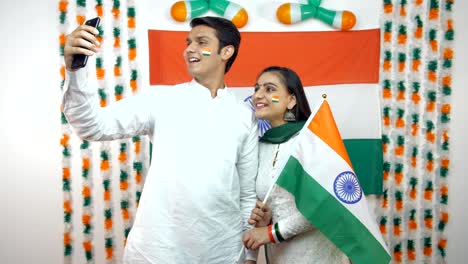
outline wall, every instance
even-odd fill
[[[59,108],[60,102],[58,59],[57,0],[37,1],[2,1],[0,9],[0,31],[2,38],[0,46],[0,176],[2,180],[0,187],[0,199],[4,207],[0,212],[0,233],[2,237],[0,244],[0,257],[3,263],[62,263],[62,232],[63,228],[61,178],[61,150],[59,146],[60,130]],[[468,258],[465,239],[468,235],[468,214],[465,203],[465,192],[468,187],[466,176],[468,169],[468,143],[465,136],[468,120],[467,85],[468,51],[464,47],[468,46],[468,31],[463,27],[468,24],[468,19],[465,13],[468,9],[468,1],[455,1],[455,28],[456,32],[452,119],[451,146],[452,152],[450,182],[450,222],[448,228],[448,263],[465,263]],[[103,256],[96,256],[97,261]],[[76,263],[83,263],[82,259]]]

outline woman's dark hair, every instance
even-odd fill
[[[306,97],[302,83],[298,75],[292,70],[286,67],[274,66],[270,66],[261,71],[258,77],[267,72],[276,74],[287,88],[289,93],[294,95],[296,99],[296,104],[291,110],[294,114],[297,121],[304,121],[308,119],[311,114],[311,110]]]
[[[234,53],[229,59],[226,64],[225,73],[227,73],[236,59],[240,45],[241,38],[240,33],[235,25],[231,21],[224,18],[218,17],[213,17],[208,16],[202,17],[195,18],[191,21],[190,25],[192,28],[197,26],[204,25],[214,29],[217,37],[219,41],[219,45],[218,54],[219,54],[222,48],[231,44],[234,48]]]

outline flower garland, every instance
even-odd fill
[[[72,216],[73,211],[72,206],[71,174],[71,146],[69,142],[72,131],[62,111],[61,114],[61,124],[62,136],[60,140],[60,143],[62,147],[62,181],[63,201],[64,223],[63,243],[64,249],[63,253],[64,255],[64,263],[72,263],[72,258],[73,248],[72,244],[73,240],[72,233],[73,229]],[[64,49],[66,40],[66,35],[68,27],[68,0],[61,0],[58,2],[59,20],[59,40],[60,70],[61,81],[60,84],[60,88],[63,92],[63,88],[65,81]]]
[[[445,262],[446,252],[447,238],[445,230],[449,217],[448,208],[448,186],[447,177],[449,173],[449,166],[450,162],[449,155],[449,130],[451,106],[451,72],[453,56],[453,44],[454,36],[452,7],[455,0],[445,0],[441,15],[443,34],[443,41],[440,43],[443,62],[440,74],[439,87],[441,87],[440,104],[438,108],[439,116],[438,120],[441,133],[437,138],[441,138],[438,145],[438,149],[440,156],[438,176],[440,189],[439,190],[438,197],[440,204],[440,213],[438,218],[437,229],[438,233],[437,240],[438,257],[437,262]]]
[[[450,109],[449,97],[451,81],[450,70],[453,53],[452,45],[453,35],[453,24],[450,11],[454,1],[449,0],[445,1],[445,9],[448,14],[442,18],[438,0],[427,0],[427,5],[421,0],[415,0],[408,4],[406,0],[396,1],[384,0],[382,23],[382,66],[381,71],[383,128],[382,143],[384,155],[383,177],[384,181],[384,191],[379,212],[379,227],[392,253],[394,263],[444,262],[447,239],[444,232],[448,219],[447,204],[448,194],[447,179],[449,162],[448,147],[448,129]],[[440,19],[445,30],[445,35],[440,32]],[[440,39],[442,35],[447,37],[444,42]],[[436,247],[440,254],[435,254]]]
[[[83,25],[86,19],[86,0],[76,0],[76,21],[78,25]]]
[[[82,212],[83,234],[83,245],[85,252],[85,256],[88,263],[94,263],[93,236],[93,227],[91,222],[93,215],[93,202],[91,192],[92,194],[92,170],[91,168],[92,152],[89,141],[83,140],[80,147],[81,151],[80,154],[82,161],[82,195],[83,199]]]
[[[138,207],[140,198],[142,193],[143,185],[143,164],[141,146],[142,141],[140,136],[133,136],[132,140],[134,144],[134,156],[133,169],[135,173],[134,179],[135,177],[136,191],[135,189],[136,195],[136,207]]]
[[[382,87],[381,97],[382,99],[382,121],[383,125],[382,130],[382,138],[384,162],[383,167],[383,193],[380,206],[377,210],[379,217],[379,228],[390,250],[392,247],[391,238],[392,236],[389,228],[390,224],[395,225],[394,219],[390,217],[390,213],[393,209],[389,206],[392,200],[393,189],[392,191],[393,180],[390,176],[392,167],[391,159],[393,146],[395,143],[391,136],[392,129],[391,124],[392,103],[395,87],[394,82],[392,79],[392,43],[395,36],[392,32],[394,28],[393,20],[394,22],[394,5],[392,0],[383,0],[383,9],[382,22],[384,26],[384,30],[382,31],[381,56],[383,59],[382,66],[380,72]]]
[[[106,263],[113,262],[114,252],[114,244],[113,223],[112,214],[113,216],[112,193],[112,183],[111,148],[110,142],[102,142],[100,145],[100,171],[102,179],[103,189],[103,197],[104,205],[103,203],[104,217],[104,235],[105,257]],[[106,71],[104,67],[104,55],[102,51],[96,54],[96,74],[98,86],[98,92],[100,99],[100,103],[101,107],[105,107],[109,104],[108,91],[108,85],[106,79]],[[104,30],[105,26],[105,18],[103,10],[103,4],[102,0],[96,0],[96,4],[95,9],[98,16],[102,18],[98,29],[99,33],[97,38],[100,43],[102,48],[105,40],[105,34]]]
[[[129,161],[129,151],[130,141],[127,139],[123,139],[119,141],[119,155],[118,157],[120,169],[120,189],[121,195],[120,206],[124,229],[124,246],[126,243],[126,239],[131,228],[132,220],[130,208],[131,204],[131,197],[129,181],[130,168]],[[113,17],[113,30],[114,42],[113,46],[115,59],[114,70],[115,85],[114,90],[115,100],[117,101],[121,100],[124,96],[126,89],[125,81],[122,75],[122,59],[121,36],[122,20],[120,14],[120,1],[114,0],[112,9]]]
[[[137,57],[136,27],[136,9],[134,0],[128,0],[127,5],[127,20],[128,42],[127,40],[128,48],[128,56],[130,76],[130,86],[133,94],[137,94],[139,91],[139,81],[140,81],[138,68]],[[148,160],[147,153],[152,150],[148,150],[148,138],[145,137],[136,136],[132,138],[134,150],[134,156],[133,169],[135,174],[134,176],[136,187],[136,207],[138,207],[144,183],[144,176],[146,173],[146,167],[144,162]],[[130,232],[130,226],[125,225],[126,233]]]
[[[71,133],[70,127],[63,115],[62,118],[62,137],[60,141],[63,148],[62,153],[62,183],[63,195],[64,203],[63,201],[64,219],[64,233],[63,237],[64,249],[64,263],[72,263],[72,258],[73,248],[72,244],[73,240],[72,234],[73,228],[72,215],[73,211],[72,207],[71,178],[71,147],[69,143],[69,140]]]
[[[129,51],[128,54],[129,63],[130,77],[130,86],[133,93],[137,93],[139,90],[138,83],[139,83],[137,63],[136,59],[137,55],[136,47],[136,15],[135,0],[127,0],[127,20],[128,42]]]
[[[94,263],[93,236],[93,228],[91,223],[93,218],[92,195],[92,177],[90,168],[92,157],[92,152],[90,149],[90,143],[82,139],[80,147],[80,155],[82,163],[81,165],[82,173],[82,218],[81,218],[83,226],[83,242],[82,244],[84,251],[85,258],[87,263]],[[84,24],[86,17],[86,0],[76,0],[76,21],[78,25]]]
[[[392,155],[394,187],[393,194],[393,221],[394,225],[393,230],[393,260],[397,263],[401,263],[405,261],[407,249],[405,245],[407,234],[407,224],[408,220],[404,217],[404,213],[408,206],[407,201],[404,197],[406,186],[406,181],[408,169],[405,165],[407,164],[408,140],[406,136],[409,102],[405,99],[409,97],[408,81],[406,75],[408,69],[408,65],[407,61],[409,49],[408,41],[408,19],[407,2],[403,0],[396,6],[394,18],[396,23],[395,31],[397,31],[396,44],[394,60],[395,84],[393,88],[393,112],[395,115],[393,126],[393,130],[391,136],[394,142],[393,147],[394,147]]]
[[[111,149],[109,143],[106,142],[101,144],[101,164],[100,164],[103,187],[104,191],[103,197],[104,199],[104,222],[105,258],[107,264],[113,262],[114,252],[114,245],[113,222],[112,189],[111,173],[110,154]]]
[[[417,262],[419,251],[416,249],[422,248],[420,241],[417,237],[422,217],[418,204],[422,194],[422,186],[419,182],[419,176],[422,172],[422,157],[419,150],[423,147],[421,140],[422,136],[419,122],[420,118],[420,113],[424,112],[420,94],[420,90],[422,81],[421,68],[421,51],[423,47],[422,37],[423,31],[423,9],[422,1],[416,1],[411,11],[410,23],[411,27],[409,36],[411,40],[409,47],[409,56],[411,59],[409,70],[409,85],[411,88],[408,99],[409,106],[408,109],[409,113],[407,117],[409,142],[406,162],[408,165],[407,192],[406,190],[407,204],[405,211],[408,220],[406,227],[408,234],[406,240],[406,259],[408,263]]]
[[[453,25],[452,12],[453,0],[446,0],[441,4],[439,0],[414,0],[408,4],[406,0],[394,1],[384,0],[384,13],[382,19],[382,65],[381,69],[383,128],[382,143],[384,155],[383,177],[384,181],[384,191],[379,212],[379,227],[393,255],[393,262],[400,263],[445,262],[447,240],[445,230],[449,217],[447,204],[448,200],[447,176],[449,172],[449,128],[451,107],[450,103],[451,87],[451,69],[453,57]]]
[[[429,9],[426,15],[427,27],[424,42],[425,40],[427,66],[423,68],[423,73],[425,77],[425,92],[424,96],[425,110],[423,116],[423,133],[425,137],[424,144],[422,149],[424,173],[423,174],[423,184],[424,192],[422,206],[424,213],[423,240],[424,246],[422,260],[425,262],[431,261],[434,256],[434,218],[435,216],[433,203],[435,199],[434,191],[437,190],[438,183],[436,175],[438,164],[435,162],[437,158],[436,133],[438,129],[436,106],[439,72],[438,54],[439,50],[438,45],[440,5],[438,0],[429,0]]]
[[[120,168],[120,184],[121,196],[120,205],[124,228],[124,245],[126,244],[126,240],[132,226],[131,201],[131,194],[129,188],[129,181],[130,167],[128,163],[129,157],[129,148],[130,142],[127,140],[120,142],[119,154]]]

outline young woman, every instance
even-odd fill
[[[296,208],[293,196],[288,192],[275,184],[267,204],[257,203],[257,207],[253,209],[249,223],[257,226],[248,232],[243,237],[244,244],[248,249],[255,250],[265,244],[267,263],[298,263],[302,264],[309,263],[325,263],[330,264],[349,263],[348,258],[318,230],[314,228],[302,214]],[[260,201],[264,199],[279,165],[288,158],[288,149],[303,126],[311,113],[304,91],[303,86],[297,74],[289,68],[273,66],[263,70],[259,75],[252,98],[254,104],[256,116],[269,121],[272,127],[260,138],[259,151],[259,168],[256,183],[257,196]]]

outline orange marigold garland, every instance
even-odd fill
[[[71,146],[69,141],[72,133],[69,125],[62,111],[61,114],[61,125],[62,135],[60,140],[60,144],[62,147],[62,180],[64,224],[63,239],[63,247],[64,263],[72,263],[73,244],[73,235],[72,237],[73,227],[72,216],[73,210],[72,205],[71,172]],[[65,80],[64,49],[68,27],[68,0],[61,0],[58,2],[59,20],[59,41],[60,71],[60,75],[61,79],[60,84],[60,89],[63,90]]]
[[[92,196],[92,174],[90,169],[92,157],[92,152],[90,149],[90,143],[82,139],[80,147],[81,166],[82,176],[82,215],[81,219],[83,227],[83,240],[82,244],[84,251],[85,258],[87,263],[94,263],[93,229],[92,222],[93,215]],[[86,0],[76,0],[76,23],[80,25],[84,24],[86,17]]]
[[[86,20],[86,0],[76,0],[76,21],[78,25],[83,25]]]
[[[407,170],[405,205],[404,214],[406,217],[405,229],[408,235],[404,238],[405,242],[405,251],[404,260],[409,263],[415,263],[421,254],[422,245],[419,238],[422,224],[422,214],[420,206],[422,191],[421,179],[422,169],[422,159],[421,152],[424,142],[420,140],[423,136],[421,131],[420,120],[421,115],[424,111],[420,93],[422,80],[422,70],[420,66],[422,63],[421,53],[424,45],[422,37],[424,26],[423,19],[424,13],[422,1],[414,3],[409,13],[408,22],[409,22],[408,33],[409,48],[407,53],[409,60],[407,72],[409,73],[408,78],[408,84],[409,90],[406,100],[408,104],[408,114],[406,120],[406,135],[408,139],[407,152],[405,153]]]
[[[131,144],[129,139],[124,139],[119,141],[119,156],[118,156],[120,171],[119,180],[120,178],[120,192],[121,196],[120,203],[121,214],[124,227],[124,245],[126,244],[126,240],[132,225],[131,201],[132,196],[130,190],[129,176],[131,172],[130,164],[129,149]],[[113,6],[112,10],[113,16],[113,36],[114,38],[113,47],[115,59],[114,68],[114,77],[115,81],[114,92],[115,100],[118,101],[124,98],[127,87],[124,79],[122,65],[123,61],[121,40],[122,26],[122,18],[120,10],[120,1],[113,1]]]
[[[382,36],[381,41],[381,56],[383,60],[380,72],[380,79],[382,86],[382,128],[382,137],[384,164],[383,165],[383,193],[378,211],[379,218],[378,219],[380,230],[390,250],[395,245],[389,241],[393,235],[394,218],[390,214],[394,209],[389,206],[393,199],[393,180],[390,176],[392,168],[391,158],[393,155],[393,151],[395,142],[391,135],[392,127],[392,112],[393,96],[395,93],[395,84],[392,78],[392,43],[396,37],[392,32],[394,31],[394,4],[392,0],[383,0],[383,7],[384,11],[382,17],[383,31],[381,31]]]
[[[382,140],[384,156],[383,176],[384,188],[378,219],[380,230],[393,254],[393,262],[400,263],[445,262],[447,239],[444,233],[449,217],[447,210],[448,195],[447,176],[449,172],[449,135],[451,79],[451,68],[453,57],[452,43],[453,39],[452,0],[447,0],[442,3],[437,0],[394,1],[383,0],[381,60],[380,80],[382,88],[382,119],[383,129]]]
[[[392,113],[394,117],[392,121],[392,128],[389,136],[393,141],[393,152],[388,155],[392,155],[388,161],[392,164],[391,178],[393,179],[393,197],[392,216],[394,225],[393,228],[392,246],[394,258],[392,259],[397,263],[402,263],[406,262],[407,248],[405,245],[407,236],[407,224],[408,220],[405,216],[405,212],[408,207],[405,193],[408,174],[408,168],[407,166],[409,142],[406,133],[408,125],[409,101],[406,99],[410,97],[409,90],[409,81],[407,77],[409,66],[407,62],[409,55],[408,14],[407,1],[403,0],[395,4],[394,17],[396,37],[393,43],[393,66],[392,71],[395,82],[392,95]]]
[[[114,261],[114,242],[112,192],[112,179],[111,146],[111,142],[102,142],[100,145],[100,173],[102,178],[103,192],[104,190],[103,197],[104,223],[104,235],[105,257],[106,263],[110,263]],[[109,103],[110,99],[104,60],[104,55],[102,50],[96,54],[96,74],[98,86],[98,92],[100,99],[100,103],[101,107],[106,107]],[[101,22],[98,28],[99,33],[97,37],[102,47],[106,40],[105,30],[106,20],[105,14],[103,11],[104,8],[102,0],[97,0],[95,9],[97,13],[101,18]]]
[[[440,103],[438,107],[439,116],[438,121],[440,129],[437,136],[438,140],[437,148],[439,152],[439,170],[436,172],[439,180],[438,189],[436,200],[440,203],[440,212],[438,212],[436,225],[437,233],[436,241],[435,241],[438,253],[437,256],[437,262],[446,262],[446,250],[447,242],[446,227],[449,219],[448,206],[448,183],[447,179],[449,175],[450,158],[449,147],[449,136],[451,105],[451,81],[452,71],[453,49],[454,34],[453,21],[453,15],[452,11],[454,0],[445,0],[441,9],[441,26],[443,36],[441,41],[439,54],[441,54],[442,59],[439,85]]]
[[[435,194],[438,184],[438,180],[436,172],[439,166],[436,162],[438,158],[438,153],[436,141],[436,133],[439,129],[439,125],[437,121],[438,115],[436,108],[438,97],[438,81],[440,74],[440,69],[438,53],[439,53],[439,38],[440,20],[439,16],[440,12],[440,4],[438,0],[429,0],[429,9],[425,16],[425,20],[427,24],[426,30],[424,35],[425,59],[428,63],[422,68],[425,79],[424,84],[424,92],[422,101],[424,108],[424,114],[422,115],[423,123],[422,131],[424,135],[422,153],[423,160],[422,169],[424,170],[422,182],[423,193],[422,208],[424,210],[423,235],[423,243],[424,245],[422,259],[423,262],[429,262],[435,257],[434,250],[435,246],[433,241],[435,236],[434,217],[437,217],[437,208],[434,208]]]
[[[129,69],[130,79],[130,87],[134,95],[140,91],[139,86],[140,79],[139,74],[137,59],[136,23],[136,8],[134,0],[128,0],[127,5],[127,12],[128,52]],[[148,157],[148,139],[147,135],[143,137],[137,136],[132,138],[134,150],[134,160],[133,165],[136,194],[136,206],[138,206],[144,183],[144,177],[146,172]]]
[[[80,147],[81,151],[80,152],[82,163],[82,197],[83,201],[82,208],[83,239],[83,247],[85,251],[85,255],[87,263],[94,263],[93,236],[93,230],[92,219],[94,214],[93,211],[93,203],[92,192],[93,186],[92,181],[92,166],[91,168],[92,152],[91,148],[89,141],[83,140]]]

